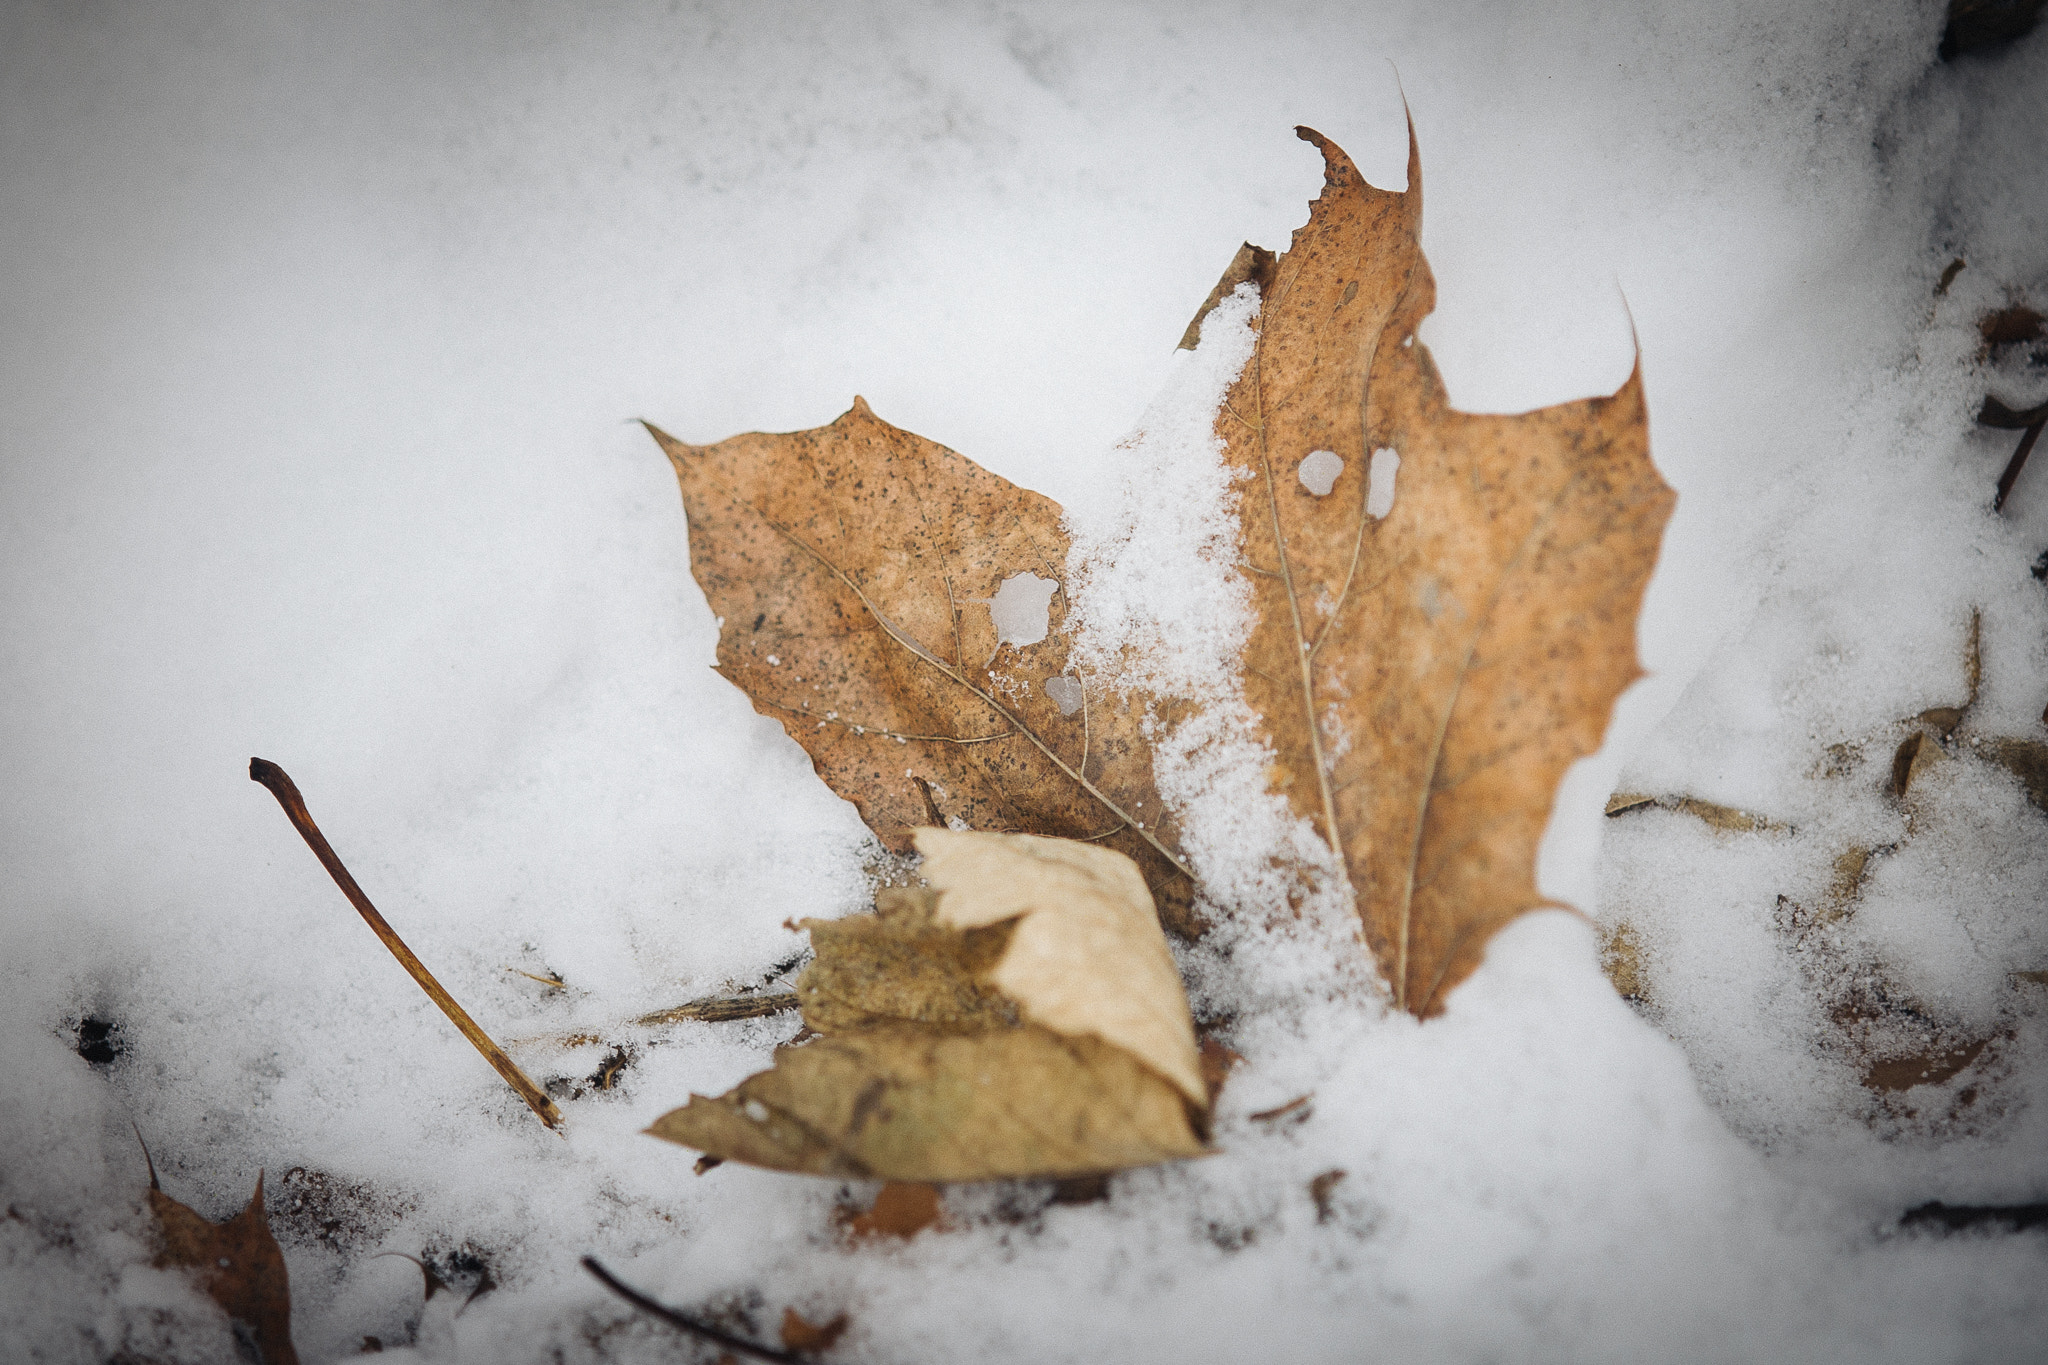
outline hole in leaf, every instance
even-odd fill
[[[1368,493],[1366,507],[1367,514],[1374,519],[1384,518],[1391,511],[1395,496],[1395,481],[1400,461],[1400,455],[1392,448],[1383,447],[1373,451],[1368,474]]]
[[[1328,496],[1346,464],[1341,457],[1329,450],[1315,450],[1303,459],[1298,466],[1298,477],[1303,486],[1312,494],[1319,497]]]
[[[1044,683],[1045,692],[1058,707],[1062,716],[1071,716],[1081,709],[1083,698],[1083,684],[1077,679],[1063,675],[1049,678]]]
[[[1049,633],[1049,611],[1051,600],[1058,589],[1056,580],[1044,579],[1028,571],[1013,576],[1003,582],[988,604],[1000,643],[1017,646],[1029,646],[1044,640]]]

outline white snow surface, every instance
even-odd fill
[[[2037,1359],[2048,1318],[2048,1236],[1902,1231],[1910,1206],[2048,1200],[2048,989],[2013,974],[2048,969],[2044,819],[1986,746],[2041,737],[2048,686],[2048,469],[2029,470],[1997,516],[1988,494],[2017,437],[1971,424],[1987,391],[2020,409],[2048,398],[2048,368],[1981,346],[1977,319],[2023,297],[2048,311],[2048,30],[1988,56],[1936,62],[1941,5],[982,4],[10,6],[0,17],[0,651],[1,1073],[0,1339],[27,1360],[236,1360],[230,1328],[181,1273],[152,1269],[139,1129],[172,1196],[225,1218],[265,1170],[303,1356],[507,1362],[713,1359],[607,1294],[576,1265],[587,1252],[663,1299],[771,1342],[784,1309],[853,1323],[827,1358],[852,1361],[1645,1360],[1967,1361]],[[1061,1205],[1033,1181],[949,1190],[946,1228],[901,1245],[851,1245],[833,1220],[874,1188],[721,1166],[639,1133],[660,1112],[760,1069],[796,1020],[636,1029],[620,1021],[695,996],[771,982],[803,944],[782,921],[860,908],[870,840],[783,733],[710,670],[717,626],[692,581],[674,479],[634,416],[696,441],[828,422],[859,392],[882,414],[1065,504],[1075,538],[1076,676],[1206,701],[1160,756],[1220,927],[1180,958],[1196,1005],[1245,1057],[1221,1096],[1212,1158],[1116,1176],[1106,1201]],[[1639,629],[1646,676],[1560,793],[1540,869],[1545,891],[1585,911],[1525,916],[1429,1024],[1386,1012],[1331,889],[1282,910],[1315,837],[1271,798],[1228,664],[1245,624],[1213,404],[1248,351],[1249,291],[1218,308],[1193,354],[1170,348],[1241,239],[1282,249],[1321,181],[1296,122],[1331,135],[1380,186],[1404,183],[1403,90],[1421,141],[1439,309],[1421,331],[1460,407],[1507,412],[1615,389],[1641,351],[1657,463],[1681,496]],[[244,768],[253,753],[283,764],[371,897],[463,1003],[542,1079],[589,1077],[611,1048],[549,1041],[584,1030],[634,1049],[616,1087],[565,1101],[567,1140],[546,1133],[379,947]],[[1879,1095],[1862,1084],[1815,982],[1839,960],[1918,1009],[1933,1037],[1992,1040],[1960,1077]],[[1900,804],[1881,792],[1906,717],[1961,702],[1971,610],[1982,612],[1983,690],[1953,745]],[[1790,931],[1848,848],[1879,848],[1852,916],[1803,938]],[[1670,806],[1603,817],[1616,788],[1740,807],[1774,823],[1728,834]],[[387,1251],[489,1272],[496,1287],[458,1312]],[[1642,999],[1625,1004],[1598,969],[1598,936],[1626,925],[1641,947]],[[110,1063],[79,1055],[84,1020],[113,1024]]]

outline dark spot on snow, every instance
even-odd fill
[[[1987,51],[2010,43],[2028,34],[2037,25],[2045,0],[1949,0],[1945,25],[1938,51],[1940,59],[1947,62],[1959,56]]]
[[[1054,1182],[1049,1203],[1056,1205],[1082,1205],[1107,1201],[1110,1195],[1110,1178],[1106,1173],[1059,1180]]]
[[[411,1201],[378,1191],[367,1184],[353,1182],[301,1166],[286,1171],[269,1201],[274,1230],[284,1240],[321,1245],[339,1253],[348,1254],[379,1242],[411,1206]]]
[[[427,1275],[462,1298],[465,1305],[497,1288],[489,1253],[472,1242],[465,1242],[462,1246],[439,1252],[428,1250],[421,1255],[423,1269]]]
[[[2039,311],[2021,304],[2014,304],[1987,314],[1979,321],[1979,331],[1987,347],[1994,349],[2024,344],[2042,339],[2044,335],[2044,317]]]
[[[125,1050],[118,1023],[89,1016],[80,1020],[77,1028],[75,1049],[78,1055],[88,1063],[96,1067],[110,1066]]]
[[[1335,1188],[1349,1174],[1343,1169],[1333,1169],[1322,1172],[1309,1182],[1309,1190],[1317,1211],[1318,1224],[1329,1222],[1335,1211],[1333,1192]]]
[[[548,1080],[543,1087],[551,1096],[564,1101],[574,1101],[594,1093],[609,1092],[616,1088],[621,1078],[637,1059],[637,1051],[623,1044],[615,1046],[600,1062],[593,1073],[580,1079],[558,1077]]]
[[[2048,1228],[2048,1203],[2038,1203],[1992,1206],[1948,1205],[1940,1201],[1930,1201],[1907,1211],[1900,1219],[1901,1228],[1931,1232],[1941,1235],[1970,1231],[1995,1232],[2016,1232]]]
[[[1220,1249],[1228,1253],[1241,1251],[1256,1241],[1258,1229],[1248,1226],[1233,1226],[1211,1222],[1205,1232],[1209,1240]]]

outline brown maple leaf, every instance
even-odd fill
[[[718,670],[802,745],[829,786],[852,803],[887,848],[908,853],[913,828],[926,825],[1096,840],[1133,858],[1143,871],[1167,928],[1192,935],[1191,886],[1154,789],[1142,698],[1110,698],[1067,669],[1071,629],[1064,589],[1068,544],[1058,504],[995,476],[945,447],[887,424],[857,397],[852,408],[827,427],[789,434],[746,434],[709,446],[689,446],[648,425],[675,468],[688,517],[692,571],[719,619]]]
[[[298,1365],[290,1331],[290,1292],[287,1269],[280,1248],[270,1229],[264,1207],[263,1180],[260,1172],[250,1202],[228,1222],[215,1224],[162,1191],[151,1161],[148,1201],[162,1234],[162,1247],[156,1265],[194,1268],[201,1287],[248,1336],[265,1365]]]
[[[1535,855],[1566,767],[1598,747],[1619,693],[1638,676],[1634,624],[1674,497],[1650,463],[1639,369],[1616,394],[1509,417],[1454,412],[1416,328],[1434,305],[1434,281],[1420,250],[1421,170],[1411,127],[1407,191],[1374,189],[1339,148],[1309,129],[1296,130],[1325,156],[1325,185],[1262,297],[1254,355],[1228,394],[1216,429],[1253,488],[1241,512],[1241,556],[1254,590],[1259,622],[1244,652],[1245,688],[1274,748],[1273,783],[1341,855],[1368,941],[1400,1007],[1428,1016],[1477,964],[1493,931],[1544,902],[1535,882]]]

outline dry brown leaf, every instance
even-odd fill
[[[1091,845],[1021,835],[999,838],[926,828],[916,832],[916,846],[925,857],[921,872],[936,895],[935,921],[963,932],[1013,923],[1007,949],[988,974],[988,983],[1021,1007],[1023,1017],[1068,1037],[1092,1035],[1124,1049],[1179,1086],[1192,1104],[1207,1105],[1207,1096],[1193,1026],[1175,963],[1157,925],[1145,884],[1131,860]]]
[[[1325,1171],[1312,1178],[1309,1184],[1309,1191],[1317,1211],[1318,1224],[1329,1222],[1336,1212],[1334,1198],[1335,1188],[1347,1177],[1348,1172],[1340,1168]]]
[[[1755,813],[1686,795],[1658,796],[1629,792],[1612,795],[1606,805],[1605,814],[1610,818],[1650,808],[1659,808],[1693,816],[1716,830],[1727,833],[1783,832],[1791,828],[1782,822]]]
[[[1198,1053],[1209,1108],[1213,1110],[1216,1101],[1232,1070],[1244,1061],[1243,1055],[1214,1037],[1201,1040]]]
[[[1836,923],[1850,914],[1862,890],[1873,859],[1890,850],[1861,846],[1853,846],[1836,857],[1832,865],[1832,875],[1819,918],[1820,923]]]
[[[828,1351],[843,1334],[851,1323],[848,1314],[842,1311],[823,1324],[812,1324],[792,1308],[785,1308],[780,1334],[785,1349],[794,1352],[810,1353]]]
[[[804,923],[818,955],[796,983],[811,1040],[777,1050],[774,1065],[717,1099],[700,1096],[658,1120],[648,1131],[712,1155],[778,1169],[909,1182],[1085,1175],[1203,1154],[1198,1127],[1208,1106],[1184,995],[1135,867],[1124,856],[1098,847],[1023,836],[919,830],[929,886],[883,890],[874,915]]]
[[[1905,799],[1913,784],[1926,770],[1943,757],[1939,742],[1924,731],[1916,731],[1903,741],[1895,752],[1887,789],[1894,798]]]
[[[1256,349],[1217,422],[1232,464],[1252,482],[1241,520],[1241,550],[1260,620],[1244,656],[1247,693],[1276,752],[1275,785],[1342,855],[1368,940],[1401,1007],[1426,1017],[1477,964],[1492,932],[1545,902],[1535,883],[1535,855],[1566,767],[1599,745],[1617,696],[1637,675],[1635,620],[1674,498],[1650,461],[1639,369],[1616,394],[1508,417],[1454,412],[1416,328],[1434,306],[1434,282],[1420,249],[1422,174],[1411,130],[1407,191],[1375,190],[1332,142],[1299,128],[1325,157],[1325,188],[1277,268],[1259,317]],[[1391,507],[1370,512],[1370,471],[1379,450],[1397,454]]]
[[[1602,969],[1619,995],[1628,1000],[1642,1000],[1646,995],[1646,975],[1643,969],[1641,944],[1637,932],[1631,924],[1625,922],[1615,926],[1603,939],[1600,957]]]
[[[2037,740],[2013,738],[1993,738],[1982,742],[1981,752],[1994,762],[2004,767],[2020,781],[2030,803],[2048,813],[2048,744]]]
[[[161,1229],[163,1243],[156,1265],[194,1268],[201,1288],[233,1320],[248,1332],[265,1365],[298,1365],[290,1331],[290,1292],[287,1269],[279,1246],[271,1232],[264,1206],[262,1174],[247,1206],[227,1222],[216,1225],[161,1190],[152,1165],[148,1201]]]
[[[1867,1089],[1882,1092],[1903,1091],[1921,1085],[1939,1085],[1958,1075],[1977,1059],[1989,1042],[1990,1038],[1978,1038],[1959,1045],[1931,1052],[1874,1061],[1867,1068],[1862,1080]]]
[[[857,397],[852,408],[827,427],[789,434],[746,434],[709,446],[690,446],[648,426],[675,467],[688,517],[692,570],[720,622],[717,668],[806,749],[820,775],[893,851],[909,852],[913,828],[959,822],[966,828],[1098,840],[1138,861],[1168,928],[1192,935],[1191,888],[1172,835],[1161,828],[1149,748],[1141,735],[1144,699],[1111,697],[1068,670],[1071,625],[1064,589],[1068,543],[1057,504],[988,472],[951,450],[883,422]],[[1006,641],[992,610],[1000,592],[1023,603]],[[1043,619],[1029,598],[1049,594]]]
[[[851,1218],[847,1224],[848,1231],[856,1238],[887,1236],[908,1239],[922,1231],[938,1224],[942,1216],[942,1202],[938,1187],[925,1183],[891,1181],[884,1184],[869,1209]]]

